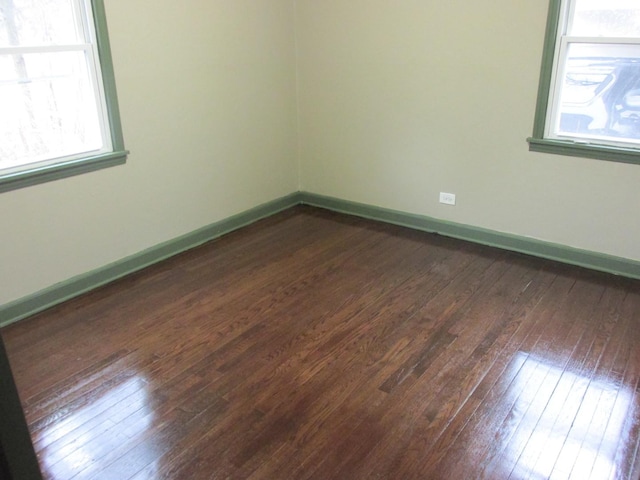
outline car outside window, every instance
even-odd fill
[[[637,0],[551,0],[534,133],[529,140],[532,150],[622,161],[640,163],[640,5]]]

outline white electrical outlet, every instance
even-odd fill
[[[456,205],[456,195],[451,193],[440,192],[440,196],[439,199],[440,203],[450,205]]]

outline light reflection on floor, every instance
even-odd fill
[[[133,377],[111,388],[88,404],[74,411],[70,416],[59,422],[54,422],[42,434],[37,443],[45,446],[38,454],[45,473],[52,478],[68,478],[68,474],[105,467],[94,464],[99,458],[101,462],[109,451],[115,451],[128,442],[136,443],[153,424],[154,415],[149,405],[148,385],[141,377]],[[154,452],[149,450],[149,458],[155,458]],[[148,442],[150,450],[154,449],[153,442]],[[46,448],[50,445],[53,447],[62,443],[58,448]]]
[[[627,435],[625,421],[633,412],[633,390],[622,384],[606,378],[594,378],[581,376],[548,363],[543,359],[519,352],[516,364],[522,362],[522,367],[510,388],[511,395],[506,396],[513,405],[506,423],[509,428],[502,431],[508,432],[501,441],[505,442],[501,465],[496,468],[512,478],[546,479],[551,478],[615,478],[615,456],[619,440]]]

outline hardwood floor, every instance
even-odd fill
[[[179,479],[232,478],[269,479],[543,479],[639,479],[640,395],[640,282],[316,209],[299,206],[2,330],[43,476],[50,479]]]

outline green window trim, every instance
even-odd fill
[[[574,142],[531,137],[526,140],[529,142],[529,150],[536,152],[580,157],[584,158],[611,161],[622,163],[640,164],[640,152],[634,149],[604,145],[588,144],[582,144]]]
[[[0,193],[86,173],[118,165],[125,164],[128,152],[125,148],[119,111],[112,57],[108,33],[104,0],[91,0],[92,9],[100,64],[112,144],[112,151],[100,154],[44,166],[37,167],[3,175],[0,174]]]
[[[551,87],[555,52],[556,50],[557,35],[561,17],[562,0],[550,0],[549,6],[541,68],[533,132],[532,136],[527,139],[530,151],[544,153],[578,157],[634,164],[640,164],[640,151],[634,148],[630,148],[545,138],[545,123],[547,118],[549,98]]]
[[[38,168],[31,169],[6,175],[0,177],[0,193],[31,186],[86,173],[110,167],[125,164],[128,151],[117,151],[96,156],[88,157]]]

